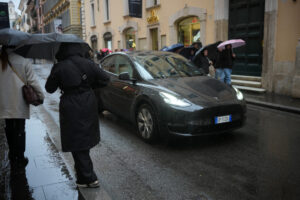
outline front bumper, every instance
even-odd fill
[[[246,105],[242,104],[228,104],[226,105],[221,105],[213,107],[198,109],[199,110],[188,111],[181,109],[177,109],[173,107],[168,106],[161,116],[160,125],[161,130],[165,133],[178,136],[196,136],[228,132],[243,126],[246,119]],[[227,115],[231,115],[233,121],[219,124],[215,124],[214,118],[218,116],[224,116]]]

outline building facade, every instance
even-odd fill
[[[8,2],[9,18],[10,24],[10,28],[12,28],[16,27],[16,22],[18,18],[18,14],[17,14],[15,6],[13,2],[11,1]]]
[[[20,31],[27,32],[28,32],[30,28],[29,23],[30,25],[30,20],[28,14],[26,13],[27,7],[27,0],[20,0],[20,2],[18,8],[21,12],[21,17],[20,15],[21,20],[20,21]]]
[[[83,38],[96,50],[103,48],[117,49],[158,50],[165,46],[177,43],[182,43],[187,46],[196,41],[201,41],[203,45],[235,38],[242,38],[248,43],[244,47],[233,49],[237,56],[232,73],[243,79],[250,76],[250,80],[239,82],[243,84],[253,84],[263,90],[276,93],[300,97],[300,94],[296,95],[292,92],[300,88],[299,78],[296,77],[296,48],[300,34],[300,2],[296,0],[194,0],[143,0],[143,11],[142,18],[135,18],[129,17],[128,0],[91,0],[82,2],[82,18]],[[257,77],[258,83],[251,83],[252,77]]]
[[[43,24],[43,31],[46,33],[53,32],[70,33],[78,35],[80,37],[82,37],[81,13],[81,0],[45,0],[42,5],[43,21],[42,26]]]

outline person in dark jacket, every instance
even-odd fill
[[[225,46],[225,50],[222,51],[221,55],[221,59],[222,65],[224,69],[225,79],[224,77],[224,82],[229,85],[231,85],[231,76],[233,64],[234,58],[237,56],[233,53],[232,48],[232,46],[230,44]]]
[[[196,66],[203,69],[206,75],[209,74],[209,66],[213,63],[209,60],[208,55],[208,51],[209,50],[205,49],[200,53],[201,55],[194,58],[193,61]]]
[[[225,75],[223,65],[222,67],[222,62],[221,58],[222,54],[222,48],[218,48],[217,51],[214,61],[213,61],[216,72],[216,74],[215,78],[221,81],[222,82],[224,82]]]
[[[59,106],[59,110],[61,137],[62,151],[67,152],[71,152],[75,162],[75,167],[77,178],[76,182],[78,187],[98,187],[99,183],[96,175],[93,169],[93,165],[89,153],[90,149],[100,142],[100,138],[99,121],[97,109],[97,101],[93,89],[99,87],[104,86],[109,80],[108,76],[92,61],[85,58],[81,53],[82,51],[79,44],[62,44],[56,56],[58,63],[54,65],[48,78],[45,86],[47,93],[53,93],[59,88],[62,93],[61,100]]]

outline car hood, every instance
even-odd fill
[[[156,85],[167,89],[194,103],[199,104],[203,106],[207,105],[210,106],[217,104],[222,104],[228,102],[232,103],[236,101],[236,95],[234,90],[229,86],[223,83],[218,80],[205,76],[197,76],[193,77],[181,77],[177,78],[155,79],[150,81]]]

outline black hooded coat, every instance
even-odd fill
[[[196,66],[203,69],[206,74],[210,73],[209,72],[209,67],[210,65],[208,57],[204,56],[204,54],[203,53],[199,53],[202,54],[196,57],[194,57],[193,62]]]
[[[62,150],[65,152],[70,152],[86,150],[90,149],[100,142],[100,134],[97,101],[93,89],[103,86],[110,80],[100,67],[90,60],[83,57],[80,46],[73,45],[61,45],[60,49],[56,56],[59,62],[54,65],[48,78],[45,87],[47,92],[51,93],[55,92],[59,87],[62,92],[59,108]]]

